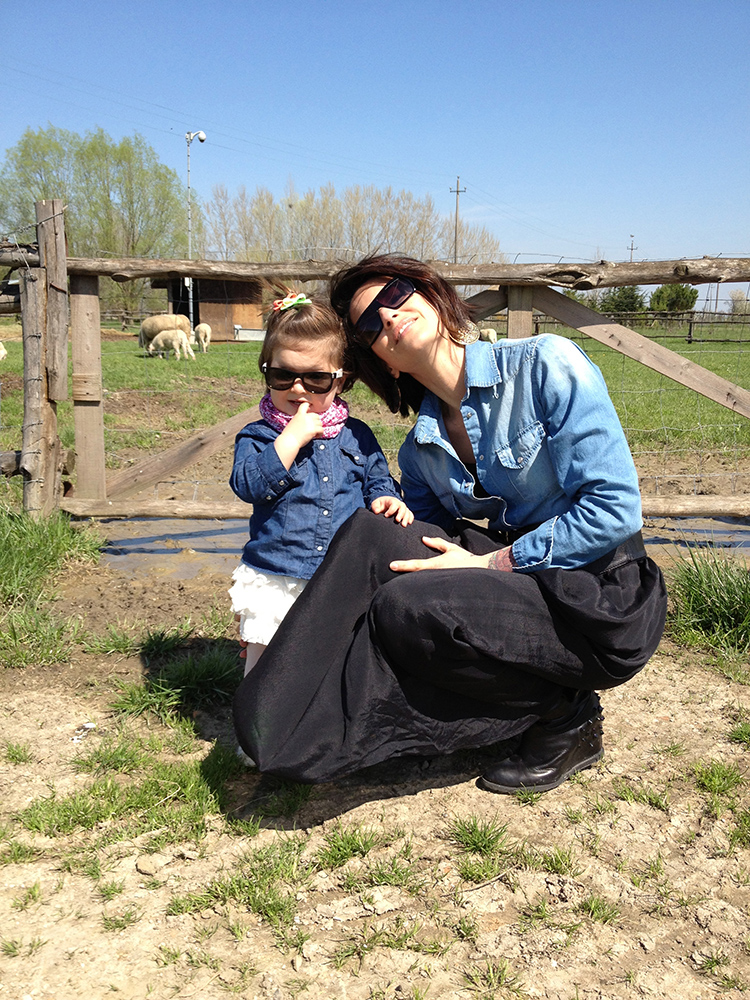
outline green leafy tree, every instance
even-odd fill
[[[34,201],[61,197],[66,207],[66,232],[70,256],[186,256],[186,226],[184,190],[176,172],[160,162],[154,150],[137,134],[115,141],[101,128],[82,136],[50,125],[47,129],[27,129],[17,144],[8,151],[0,173],[0,228],[13,233],[32,223]],[[106,305],[115,305],[137,311],[145,289],[145,281],[120,283],[102,281],[102,295]]]
[[[563,293],[565,296],[586,306],[595,310],[600,308],[600,301],[602,293],[600,289],[594,289],[583,291],[578,291],[570,289],[565,289]]]
[[[659,286],[650,296],[649,303],[649,308],[654,311],[677,312],[691,311],[694,307],[698,297],[698,289],[686,284],[668,284]]]
[[[645,301],[644,296],[636,286],[626,286],[618,288],[613,288],[603,293],[599,301],[598,309],[605,313],[622,313],[642,311],[645,307]]]

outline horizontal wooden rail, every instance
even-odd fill
[[[446,279],[453,284],[558,286],[578,290],[635,285],[654,285],[676,283],[696,284],[750,281],[750,258],[703,258],[636,262],[546,263],[513,264],[503,262],[487,264],[452,264],[439,261],[428,262]],[[70,258],[66,261],[68,274],[108,276],[121,282],[142,278],[200,277],[230,280],[265,279],[278,281],[295,280],[306,281],[327,279],[352,261],[336,260],[297,260],[277,262],[257,262],[130,258]],[[29,248],[11,249],[0,249],[0,267],[39,267],[39,255]]]
[[[134,517],[215,519],[219,520],[250,517],[252,506],[238,501],[218,502],[209,501],[143,500],[135,499],[115,501],[107,500],[83,500],[68,496],[60,501],[61,509],[77,517],[109,518]],[[698,517],[727,517],[750,518],[750,496],[732,495],[699,496],[687,495],[683,496],[644,496],[642,500],[643,514],[645,518]]]
[[[252,511],[252,506],[238,501],[220,502],[208,502],[161,500],[144,500],[134,499],[114,501],[110,500],[84,500],[67,497],[60,500],[61,509],[77,517],[110,518],[149,518],[209,519],[222,520],[238,518],[247,519]]]

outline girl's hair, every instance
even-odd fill
[[[326,302],[312,297],[308,304],[270,313],[266,326],[266,333],[258,360],[260,371],[263,364],[271,362],[275,351],[283,347],[314,344],[328,349],[335,367],[344,369],[344,382],[340,391],[348,390],[356,381],[352,374],[347,337],[340,319]]]
[[[370,255],[356,264],[340,271],[332,278],[330,294],[332,307],[342,320],[349,339],[349,355],[355,377],[360,379],[387,404],[391,411],[408,417],[410,410],[418,412],[425,390],[421,383],[407,373],[401,373],[397,379],[391,375],[385,363],[370,350],[357,343],[353,336],[353,326],[349,314],[351,302],[359,288],[371,281],[387,281],[396,277],[404,277],[411,280],[416,290],[436,310],[442,327],[448,334],[455,333],[472,320],[472,308],[458,296],[453,286],[428,265],[416,259],[396,254]]]

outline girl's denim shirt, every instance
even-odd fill
[[[487,521],[491,529],[526,532],[511,545],[517,571],[581,567],[610,551],[642,528],[641,501],[636,470],[620,423],[600,371],[575,343],[554,334],[491,344],[480,341],[466,348],[466,391],[460,408],[474,454],[480,489],[448,439],[438,397],[427,391],[417,421],[399,452],[404,500],[418,518],[436,523],[450,531],[456,517]]]
[[[309,579],[322,561],[335,532],[358,508],[369,507],[375,498],[386,495],[401,498],[400,489],[390,475],[386,459],[372,431],[361,421],[350,417],[337,436],[329,439],[315,439],[301,449],[289,470],[284,467],[272,443],[280,433],[262,420],[246,425],[236,436],[234,462],[230,484],[236,495],[254,506],[249,522],[250,538],[243,550],[242,561],[263,572]]]

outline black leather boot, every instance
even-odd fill
[[[576,772],[590,767],[603,757],[602,736],[602,715],[600,702],[596,692],[578,692],[572,701],[559,703],[550,714],[530,727],[523,735],[516,753],[490,768],[480,777],[478,783],[481,788],[501,794],[512,794],[523,788],[541,792],[555,788]]]

